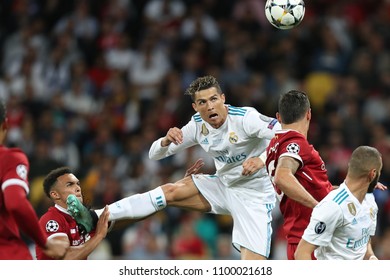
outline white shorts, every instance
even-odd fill
[[[212,208],[210,212],[211,214],[231,215],[233,220],[232,242],[234,247],[240,251],[240,247],[246,248],[256,253],[268,258],[270,253],[272,230],[271,224],[272,220],[272,211],[276,203],[265,203],[258,190],[254,189],[237,186],[231,187],[226,187],[216,175],[210,175],[198,174],[192,176],[194,183],[200,192],[210,204]]]

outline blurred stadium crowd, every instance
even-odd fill
[[[289,31],[276,30],[265,20],[264,1],[256,0],[13,0],[2,0],[0,6],[0,97],[7,102],[10,125],[8,143],[22,148],[30,158],[31,200],[38,214],[43,214],[51,204],[42,191],[42,178],[53,168],[63,165],[70,166],[81,180],[86,203],[98,208],[133,193],[145,191],[160,184],[177,179],[184,175],[186,167],[201,156],[207,162],[203,172],[214,171],[211,160],[197,149],[156,162],[148,159],[148,149],[153,141],[166,133],[170,127],[185,125],[193,113],[190,98],[182,95],[191,81],[201,75],[212,74],[219,80],[229,103],[238,106],[253,106],[263,113],[274,117],[279,94],[293,88],[302,89],[309,94],[314,109],[309,139],[319,151],[326,164],[331,182],[339,185],[344,177],[351,151],[359,145],[373,145],[383,154],[384,166],[380,181],[390,187],[390,0],[306,0],[306,16],[299,27]],[[153,217],[122,230],[109,233],[105,241],[90,258],[104,259],[236,259],[240,257],[230,245],[231,217],[205,215],[174,209],[167,209]],[[375,191],[380,210],[376,237],[372,245],[380,259],[390,259],[390,199],[388,191]],[[280,229],[280,216],[276,208],[274,215],[274,236],[271,259],[285,259],[284,237]]]

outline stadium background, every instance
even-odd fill
[[[201,156],[207,161],[203,172],[213,171],[212,162],[198,148],[155,163],[147,158],[150,144],[172,127],[184,125],[192,114],[190,98],[183,96],[184,90],[194,78],[207,74],[216,75],[230,103],[239,106],[253,106],[263,113],[274,116],[279,94],[293,88],[305,90],[311,98],[314,117],[308,137],[324,158],[332,184],[340,184],[344,177],[349,156],[356,146],[366,144],[378,148],[384,157],[384,167],[380,181],[387,186],[390,182],[390,0],[306,0],[306,16],[299,27],[289,31],[281,31],[271,27],[264,17],[264,1],[248,0],[124,0],[86,1],[2,0],[0,6],[0,97],[7,101],[10,124],[8,144],[21,147],[28,154],[31,164],[31,200],[39,216],[51,205],[42,190],[42,178],[50,170],[61,165],[70,165],[81,180],[86,202],[98,208],[120,198],[180,178],[189,164]],[[231,217],[204,215],[173,209],[167,209],[151,218],[110,234],[90,259],[236,259],[240,256],[230,247]],[[380,259],[390,259],[390,199],[387,191],[375,193],[380,210],[376,237],[373,241],[375,251]],[[274,212],[274,234],[271,259],[285,259],[285,243],[280,227],[281,220],[277,208]]]

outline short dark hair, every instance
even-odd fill
[[[7,112],[5,102],[2,100],[0,100],[0,123],[3,123],[6,119]]]
[[[200,91],[214,87],[215,87],[218,93],[222,95],[222,91],[220,86],[216,78],[210,75],[206,76],[200,77],[193,81],[186,90],[184,95],[189,95],[194,102],[195,98],[195,94]]]
[[[298,121],[303,118],[305,114],[310,108],[310,102],[307,94],[301,91],[297,90],[291,90],[286,93],[282,94],[279,100],[278,109],[279,115],[280,113],[281,122],[285,124],[290,124]]]
[[[43,186],[45,194],[50,198],[50,192],[53,186],[55,186],[56,183],[58,178],[59,177],[65,174],[69,174],[73,172],[71,170],[69,167],[59,167],[59,168],[52,170],[44,179]]]
[[[382,163],[382,156],[380,152],[376,148],[369,146],[360,146],[354,150],[351,156],[350,160],[348,164],[348,171],[349,175],[358,178],[367,174],[371,169],[375,169],[380,170]]]

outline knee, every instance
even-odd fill
[[[178,199],[179,187],[177,184],[173,183],[169,183],[162,186],[161,187],[164,193],[167,204],[168,204],[177,200]]]

